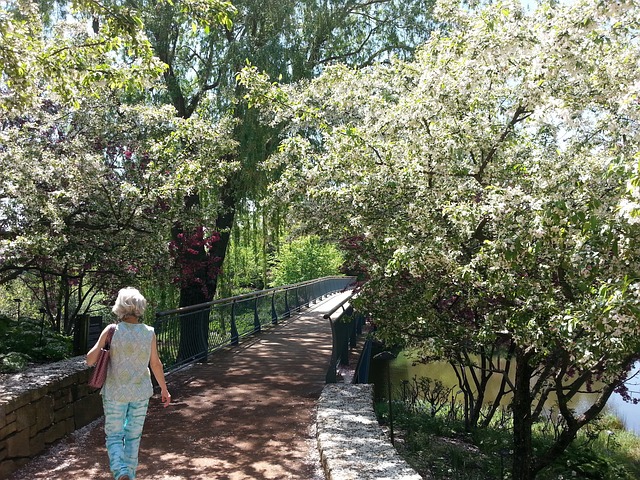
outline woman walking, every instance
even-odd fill
[[[146,300],[136,288],[127,287],[119,291],[117,299],[112,309],[118,319],[110,344],[110,358],[107,377],[101,392],[104,408],[106,445],[110,463],[110,468],[116,480],[134,480],[138,463],[138,452],[144,423],[150,398],[153,392],[149,366],[161,389],[161,401],[166,408],[171,400],[164,377],[163,366],[158,355],[155,334],[153,328],[139,322],[146,308]],[[104,329],[95,345],[87,354],[87,365],[95,364],[113,326],[109,325]]]

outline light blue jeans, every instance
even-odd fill
[[[103,405],[105,417],[105,427],[106,445],[110,463],[110,467],[115,479],[127,475],[134,480],[138,463],[138,452],[149,401],[149,399],[133,402],[120,402],[108,400],[103,398]]]

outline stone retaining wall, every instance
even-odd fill
[[[380,427],[376,418],[373,407],[373,385],[328,384],[324,388],[318,403],[317,420],[317,439],[322,463],[327,480],[423,480],[420,476],[401,458]]]
[[[22,373],[3,376],[0,386],[0,478],[6,478],[9,474],[28,462],[30,458],[43,451],[46,446],[95,420],[103,414],[101,400],[98,392],[87,385],[92,369],[86,366],[84,355],[70,359],[34,368]]]

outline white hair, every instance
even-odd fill
[[[146,308],[147,301],[141,293],[136,289],[131,287],[127,287],[120,290],[114,306],[112,308],[113,313],[120,319],[124,318],[126,316],[142,317]]]

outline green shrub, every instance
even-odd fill
[[[0,335],[2,335],[9,329],[12,322],[12,320],[8,317],[4,315],[0,314]]]
[[[342,255],[333,244],[323,243],[318,236],[306,236],[294,240],[290,243],[282,247],[280,253],[272,259],[273,264],[271,272],[272,276],[272,285],[277,286],[291,284],[326,276],[338,274],[344,260]]]
[[[72,341],[70,337],[54,332],[39,321],[24,318],[19,322],[0,317],[0,348],[1,366],[3,373],[20,371],[29,363],[34,362],[41,363],[61,360],[72,355]]]
[[[421,410],[402,402],[393,402],[396,436],[403,440],[396,443],[397,450],[417,471],[437,480],[463,479],[468,480],[494,480],[500,478],[508,478],[511,462],[512,434],[510,428],[503,428],[498,425],[477,429],[470,433],[465,432],[463,421],[449,415],[445,408],[433,418],[427,409]],[[591,432],[582,431],[561,457],[553,464],[539,473],[536,478],[540,480],[576,479],[591,480],[630,480],[639,478],[638,439],[632,433],[619,430],[621,426],[618,421],[609,417],[605,417],[591,425]],[[552,439],[542,430],[536,430],[534,441],[538,449],[547,449]],[[376,412],[381,423],[388,423],[388,407],[386,403],[376,403]]]
[[[0,373],[13,373],[18,372],[24,369],[30,363],[31,359],[29,356],[23,353],[14,352],[10,352],[4,355],[0,355]]]
[[[593,480],[633,480],[634,478],[623,465],[617,464],[612,458],[603,456],[589,447],[583,447],[579,448],[573,444],[564,454],[561,462],[557,465],[551,468],[550,478],[554,478],[555,473],[563,472],[569,479],[569,477]]]

